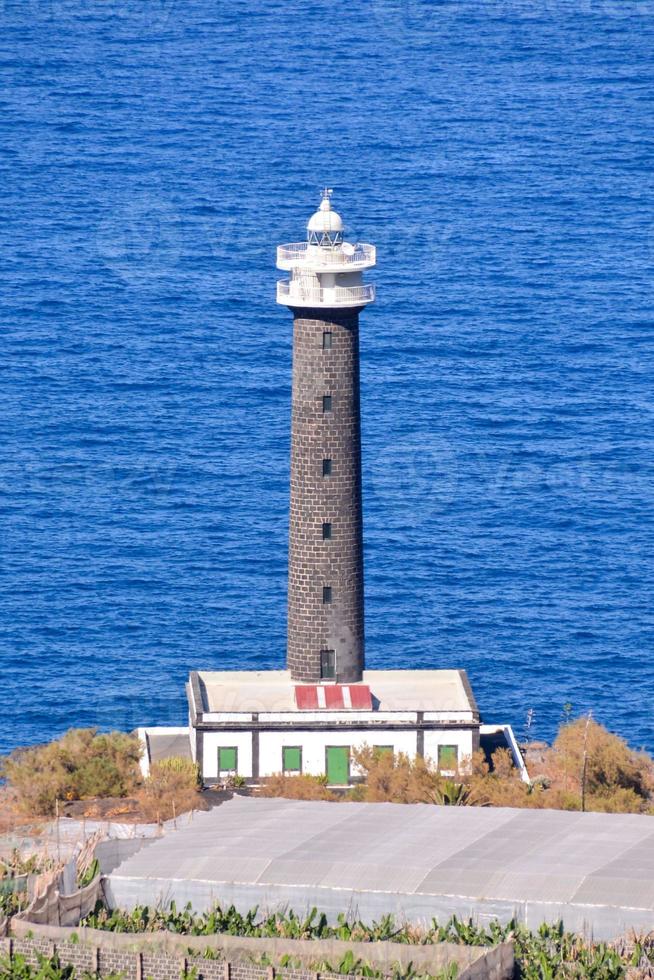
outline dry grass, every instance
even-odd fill
[[[648,754],[632,750],[625,741],[594,721],[581,718],[562,726],[552,747],[543,747],[538,763],[531,767],[532,785],[523,782],[508,749],[497,749],[489,765],[482,752],[476,753],[453,778],[443,776],[434,764],[421,758],[387,752],[382,753],[368,746],[353,752],[353,762],[363,780],[345,796],[333,794],[320,779],[309,776],[276,776],[266,782],[260,795],[302,799],[343,799],[370,802],[427,803],[578,810],[582,808],[582,785],[586,750],[585,807],[588,811],[654,813],[654,761]]]
[[[146,820],[158,822],[168,820],[184,812],[197,808],[200,801],[200,781],[198,766],[190,760],[182,758],[169,758],[153,764],[149,775],[137,792],[136,797],[140,810]]]
[[[10,786],[0,786],[0,835],[10,834],[16,831],[22,831],[33,824],[35,820],[35,816],[26,812],[20,808],[16,794]]]
[[[142,746],[136,735],[118,732],[103,734],[94,729],[69,730],[62,738],[45,745],[16,750],[0,761],[0,773],[8,782],[0,790],[0,833],[12,831],[41,817],[50,817],[57,813],[94,819],[164,820],[200,805],[198,771],[194,763],[185,759],[168,759],[153,765],[150,776],[144,781],[139,766]]]
[[[334,801],[339,798],[327,788],[324,778],[307,775],[290,776],[282,774],[278,774],[265,780],[259,789],[258,795],[266,797],[280,797],[289,799],[308,800],[323,800]]]
[[[71,729],[61,738],[45,745],[16,750],[2,760],[0,774],[5,777],[21,812],[32,815],[50,816],[54,814],[58,800],[113,796],[120,797],[128,795],[140,778],[139,760],[143,748],[136,736],[119,732],[101,734],[95,729]]]
[[[631,749],[624,739],[611,733],[592,719],[580,718],[561,727],[553,746],[544,752],[540,763],[532,767],[531,776],[543,786],[542,793],[549,805],[564,809],[580,809],[584,768],[584,744],[587,752],[586,773],[586,809],[592,811],[647,813],[654,813],[654,760],[648,754]]]

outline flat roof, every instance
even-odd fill
[[[381,711],[470,711],[477,714],[477,706],[465,672],[460,670],[365,670],[361,682],[370,687],[375,708]],[[297,711],[295,696],[296,682],[291,679],[290,671],[199,671],[198,677],[203,703],[201,710],[206,712]]]
[[[149,759],[151,763],[157,762],[172,757],[192,758],[189,730],[187,728],[184,732],[170,731],[165,729],[147,728],[145,730],[148,746]]]
[[[654,913],[654,818],[640,815],[378,803],[316,802],[237,797],[207,813],[196,813],[191,824],[151,843],[118,866],[105,881],[109,902],[114,907],[190,902],[198,912],[215,904],[235,904],[242,913],[257,905],[262,913],[286,906],[302,914],[315,905],[333,920],[342,911],[372,922],[388,912],[415,922],[458,916],[508,921],[514,916],[532,927],[562,918],[567,928],[609,939],[631,929],[651,929]]]

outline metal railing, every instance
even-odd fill
[[[352,306],[372,302],[375,298],[375,286],[371,284],[356,286],[338,286],[321,288],[305,285],[300,281],[281,280],[277,284],[277,298],[279,302],[304,306]]]
[[[353,251],[349,254],[341,248],[328,249],[315,246],[308,246],[307,242],[283,244],[277,248],[277,263],[287,265],[306,265],[314,268],[343,266],[349,269],[360,267],[368,267],[376,264],[376,247],[372,245],[359,243],[353,247]]]

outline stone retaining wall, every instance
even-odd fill
[[[84,928],[77,929],[38,925],[13,918],[11,925],[12,937],[0,939],[0,957],[24,956],[29,963],[37,965],[39,954],[50,957],[56,953],[62,964],[74,966],[78,972],[98,975],[119,974],[126,980],[183,980],[191,971],[200,980],[272,980],[276,976],[281,980],[336,980],[337,975],[327,972],[317,973],[310,965],[324,961],[335,967],[347,951],[385,973],[390,974],[395,963],[405,968],[411,963],[414,969],[434,975],[452,963],[458,963],[460,980],[511,980],[514,972],[513,947],[509,942],[490,949],[443,944],[419,947],[390,943],[351,943],[334,940],[307,941],[245,938],[229,936],[193,937],[164,933],[142,934],[120,934]],[[302,968],[284,969],[263,965],[262,960],[278,964],[284,955],[290,955],[305,964]]]

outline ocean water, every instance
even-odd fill
[[[568,702],[651,751],[654,684],[654,224],[654,3],[625,0],[299,2],[194,0],[6,0],[0,3],[1,253],[0,390],[0,750],[53,737],[70,726],[184,723],[184,680],[190,668],[278,668],[284,663],[291,338],[291,314],[274,303],[276,243],[300,239],[323,185],[331,186],[352,238],[378,244],[378,300],[361,318],[368,665],[375,667],[467,668],[485,720],[513,723],[521,734],[530,708],[534,737],[551,737]]]

